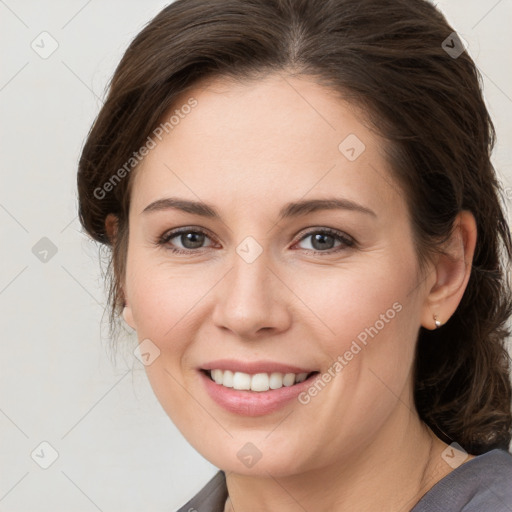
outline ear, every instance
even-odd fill
[[[422,313],[422,326],[428,329],[436,329],[434,316],[443,324],[447,322],[456,310],[462,298],[470,276],[477,236],[477,230],[475,218],[471,212],[464,210],[458,214],[454,222],[452,234],[444,249],[444,253],[437,257],[434,270],[436,278],[425,301]]]
[[[118,218],[114,213],[109,213],[105,219],[105,231],[108,238],[111,244],[113,244],[115,240],[117,234],[118,224]]]
[[[122,315],[124,320],[128,326],[132,328],[134,330],[136,330],[136,328],[131,308],[127,303],[123,309]]]
[[[115,214],[109,213],[105,220],[105,230],[108,238],[111,244],[114,245],[117,234],[118,228],[118,218]],[[132,312],[127,300],[123,287],[122,286],[120,292],[123,296],[124,304],[122,315],[124,320],[131,328],[135,330],[135,324],[133,318]]]

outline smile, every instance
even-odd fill
[[[275,364],[231,364],[230,361],[212,365],[209,369],[203,368],[198,372],[207,394],[218,406],[231,413],[243,416],[263,416],[277,411],[287,406],[295,406],[300,405],[297,399],[298,395],[312,385],[315,379],[320,375],[319,371],[303,372],[305,371],[292,372],[291,369],[300,370],[287,365]],[[228,370],[235,367],[245,366],[247,372]],[[216,367],[224,365],[223,369]],[[267,372],[263,371],[266,365]],[[279,373],[278,369],[284,370]]]

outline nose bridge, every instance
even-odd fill
[[[262,299],[266,295],[272,295],[272,285],[269,278],[272,274],[269,267],[272,263],[269,257],[269,249],[264,250],[261,245],[256,246],[256,242],[252,240],[248,240],[241,243],[236,249],[236,256],[233,257],[233,269],[231,278],[234,282],[233,290],[235,294],[239,293],[244,300],[253,297],[257,299]]]
[[[213,318],[217,326],[227,328],[241,336],[249,338],[255,335],[264,328],[278,330],[286,328],[289,321],[285,295],[282,290],[277,289],[282,285],[273,273],[269,255],[271,250],[265,249],[253,237],[246,237],[235,249],[231,262],[231,271],[226,275],[222,286],[218,291]]]

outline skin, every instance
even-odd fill
[[[409,511],[427,490],[452,470],[440,455],[447,446],[421,422],[414,407],[412,372],[415,342],[420,325],[433,330],[435,314],[444,324],[459,304],[468,281],[476,238],[475,220],[469,212],[459,214],[446,256],[437,256],[423,275],[419,271],[404,194],[393,178],[383,152],[385,142],[365,126],[364,115],[333,92],[304,77],[273,74],[254,82],[237,83],[223,79],[198,84],[175,102],[178,107],[194,96],[199,105],[152,149],[134,175],[129,218],[129,240],[123,290],[127,305],[122,315],[141,340],[149,338],[161,353],[146,369],[150,383],[164,409],[189,442],[211,463],[226,471],[229,496],[225,511]],[[274,413],[248,418],[224,410],[208,396],[196,368],[219,357],[246,360],[267,359],[325,371],[350,348],[352,341],[397,302],[403,307],[306,406],[295,400]],[[343,197],[372,210],[376,216],[352,210],[323,210],[277,222],[279,209],[291,200]],[[208,203],[219,211],[222,221],[172,209],[143,212],[151,202],[170,196]],[[208,231],[202,248],[183,254],[172,254],[170,246],[188,250],[179,235],[163,246],[155,243],[165,232],[185,226]],[[313,246],[312,234],[328,226],[357,240],[352,248],[337,241],[323,249]],[[355,134],[367,147],[355,161],[349,161],[337,147],[350,134]],[[250,264],[240,257],[235,249],[248,236],[254,237],[264,252]],[[260,460],[249,469],[238,459],[237,452],[249,441],[263,454]],[[107,218],[108,232],[115,233],[115,217]]]

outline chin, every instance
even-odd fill
[[[244,431],[243,435],[236,435],[228,440],[208,439],[201,439],[199,443],[189,441],[196,450],[213,465],[228,473],[233,472],[240,475],[268,477],[283,477],[306,471],[304,456],[304,446],[308,444],[305,440],[297,446],[285,446],[269,438],[266,443],[261,431],[251,432]]]

